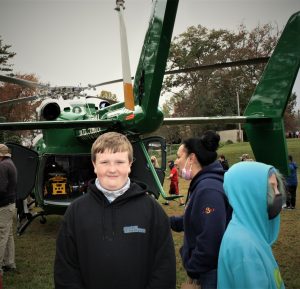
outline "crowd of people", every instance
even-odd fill
[[[135,289],[147,288],[176,289],[176,260],[172,231],[183,232],[183,244],[180,250],[181,259],[188,278],[181,288],[222,289],[257,288],[270,288],[283,289],[284,285],[278,264],[275,259],[271,245],[278,239],[280,220],[280,213],[285,201],[287,208],[294,209],[296,205],[297,175],[297,163],[288,155],[290,175],[285,179],[274,166],[253,161],[248,154],[243,154],[238,162],[231,166],[225,156],[217,154],[221,137],[213,131],[207,131],[201,137],[185,139],[178,148],[176,160],[169,161],[170,195],[179,195],[179,177],[190,182],[186,199],[179,198],[179,204],[185,206],[182,215],[168,217],[157,201],[148,194],[147,184],[132,181],[129,177],[133,160],[133,148],[126,136],[115,132],[108,132],[98,137],[91,147],[91,156],[96,178],[89,183],[88,193],[72,202],[64,216],[57,238],[54,268],[55,289],[77,288],[118,289],[126,288]],[[6,145],[0,144],[0,271],[16,271],[13,234],[12,230],[17,184],[17,171],[11,159],[11,153]],[[156,157],[150,157],[155,169],[159,166]]]
[[[295,130],[297,131],[291,131],[287,132],[286,137],[291,138],[300,138],[300,134],[299,130]]]

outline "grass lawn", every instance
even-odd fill
[[[15,273],[8,273],[4,275],[4,289],[53,289],[53,265],[55,249],[55,241],[62,216],[49,216],[45,225],[40,224],[36,219],[28,228],[24,235],[20,236],[15,236],[16,250],[16,260],[19,272]],[[299,235],[300,229],[300,190],[298,185],[297,196],[298,194],[296,210],[284,210],[281,214],[281,228],[279,238],[273,247],[276,258],[279,264],[280,270],[287,289],[300,289],[300,239]],[[248,153],[253,157],[251,149],[248,143],[225,145],[217,151],[225,155],[231,165],[239,161],[239,157],[244,153]],[[173,233],[177,257],[177,288],[180,288],[180,284],[184,281],[186,275],[182,266],[180,257],[178,251],[182,243],[183,236],[182,233]],[[288,152],[292,154],[299,167],[300,164],[300,139],[288,139]],[[184,209],[176,202],[170,202],[170,206],[162,206],[168,215],[177,215],[182,214]],[[181,194],[186,195],[189,182],[180,179],[180,190]],[[165,191],[168,191],[169,185],[169,180],[166,180],[164,187]],[[168,159],[174,159],[176,155],[169,155]],[[300,180],[300,169],[298,169],[298,180]],[[163,203],[162,198],[158,202]]]

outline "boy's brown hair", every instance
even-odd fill
[[[115,132],[109,132],[101,135],[96,139],[92,146],[91,151],[91,156],[92,162],[96,162],[96,154],[99,153],[104,153],[105,151],[114,153],[119,152],[128,152],[128,156],[130,164],[133,160],[133,149],[131,144],[127,137],[125,135]]]

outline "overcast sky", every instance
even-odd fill
[[[0,0],[0,34],[6,44],[12,45],[11,51],[18,53],[11,62],[14,66],[14,72],[36,74],[42,82],[50,82],[50,85],[80,85],[95,84],[114,79],[122,78],[118,15],[115,9],[115,0],[63,0]],[[180,0],[173,35],[177,35],[185,31],[188,26],[200,24],[208,28],[236,30],[241,23],[245,24],[248,29],[252,29],[259,24],[271,23],[276,24],[282,29],[291,15],[300,10],[300,0],[218,0]],[[132,75],[134,75],[145,35],[151,10],[152,0],[125,0],[126,9],[124,13],[127,30],[130,62]],[[100,88],[117,94],[119,99],[122,99],[122,84],[116,84]],[[298,96],[298,104],[300,104],[300,77],[298,76],[294,89]]]

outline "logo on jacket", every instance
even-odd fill
[[[144,228],[140,228],[137,226],[125,226],[127,227],[123,227],[123,231],[125,234],[134,233],[141,233],[145,234],[146,233],[146,229]]]
[[[209,214],[214,212],[216,210],[213,208],[209,207],[205,207],[203,211],[204,214]]]

